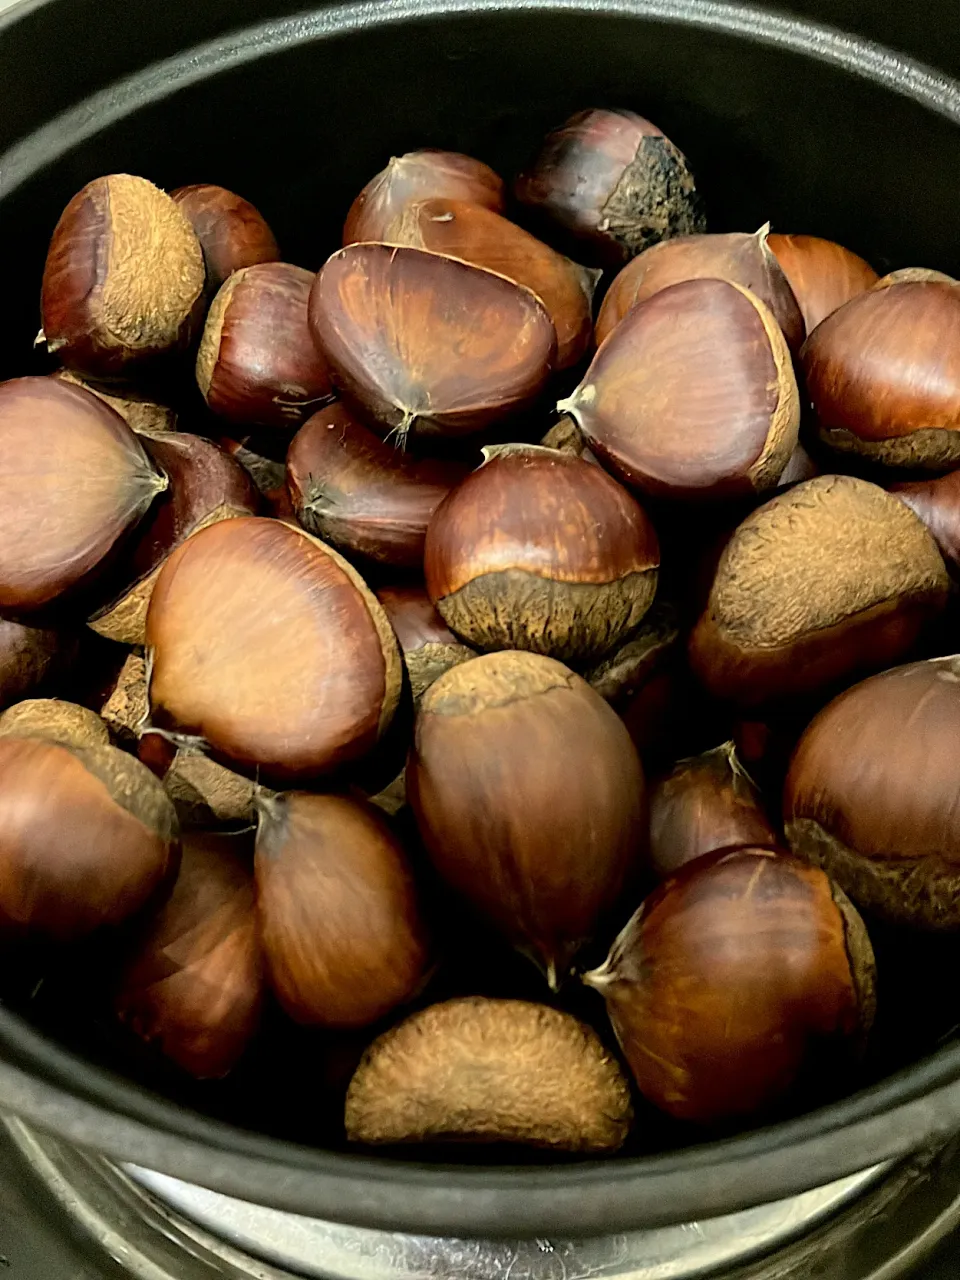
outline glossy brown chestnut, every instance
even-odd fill
[[[122,173],[96,179],[85,187],[69,202],[55,229],[45,264],[41,301],[43,333],[50,351],[69,367],[91,377],[109,378],[124,375],[188,346],[203,316],[205,272],[202,251],[190,223],[172,198],[144,179]]]
[[[77,637],[74,632],[28,626],[19,622],[0,618],[0,710],[37,691],[42,684],[56,677],[70,667],[78,653]]]
[[[0,609],[31,612],[89,585],[167,484],[136,436],[115,412],[91,393],[49,378],[27,377],[0,384],[0,434],[4,440],[0,466]]]
[[[854,907],[824,873],[796,859],[762,848],[712,854],[682,869],[647,899],[617,940],[604,966],[583,978],[604,996],[611,1019],[639,1088],[646,1098],[676,1118],[705,1124],[763,1116],[807,1083],[823,1085],[825,1075],[856,1060],[872,1023],[875,1006],[875,967],[869,937]]]
[[[158,781],[141,763],[113,747],[73,748],[48,740],[12,736],[0,738],[0,930],[61,942],[76,941],[103,925],[118,924],[140,909],[176,866],[179,855],[179,831],[174,809]]]
[[[343,234],[343,246],[362,241],[384,241],[388,228],[407,205],[419,200],[443,198],[469,202],[500,213],[506,204],[503,180],[484,163],[460,153],[426,149],[392,158],[386,167],[370,181],[353,203],[347,217]]]
[[[152,661],[150,696],[153,727],[175,733],[182,746],[192,739],[207,744],[230,765],[280,781],[315,777],[362,757],[374,747],[391,721],[401,686],[401,662],[394,636],[382,609],[354,569],[329,547],[288,524],[257,517],[242,517],[208,526],[179,547],[166,562],[154,588],[147,619],[146,642]]]
[[[633,1117],[630,1089],[618,1064],[589,1026],[562,1012],[532,1002],[467,997],[436,1004],[414,1014],[376,1040],[364,1056],[350,1084],[346,1098],[345,1125],[349,1141],[373,1145],[442,1141],[509,1143],[556,1150],[598,1154],[617,1151],[626,1139]]]
[[[639,504],[601,469],[571,455],[533,445],[513,445],[485,450],[488,460],[449,495],[439,507],[427,531],[424,565],[427,589],[434,605],[455,634],[479,650],[523,649],[569,661],[590,661],[609,652],[642,621],[656,594],[659,547],[655,530]]]
[[[779,325],[792,351],[798,351],[806,334],[803,317],[791,287],[768,243],[769,222],[753,234],[740,233],[682,236],[653,245],[624,267],[611,284],[598,317],[596,329],[597,344],[602,343],[634,306],[668,286],[692,279],[717,278],[733,282],[748,290],[768,307]]]
[[[653,783],[649,792],[650,815],[650,862],[659,879],[666,879],[684,865],[705,854],[748,846],[774,848],[780,842],[765,813],[759,792],[740,764],[733,742],[727,742],[699,756],[679,762],[670,773]]]
[[[530,653],[507,652],[482,656],[451,669],[431,686],[421,702],[407,773],[407,791],[426,848],[440,876],[513,943],[542,967],[555,988],[637,869],[644,844],[646,813],[643,772],[627,731],[613,710],[578,676],[554,660]]]
[[[746,496],[775,487],[797,443],[800,405],[790,354],[778,323],[764,303],[739,285],[717,279],[697,279],[669,286],[635,307],[600,349],[577,391],[557,408],[575,418],[594,453],[620,480],[643,493],[664,498],[727,498]]]
[[[171,197],[188,219],[201,246],[206,268],[206,282],[208,294],[213,295],[232,273],[240,269],[280,259],[280,253],[273,232],[261,214],[250,202],[222,187],[210,184],[197,184],[179,188],[171,192]]]
[[[130,545],[106,579],[102,596],[106,600],[88,622],[94,631],[108,639],[133,647],[145,644],[145,626],[150,597],[159,572],[171,553],[197,531],[221,520],[257,513],[261,499],[253,482],[240,463],[207,439],[187,433],[178,432],[142,437],[143,446],[157,468],[168,480],[168,487],[140,525]]]
[[[789,235],[773,233],[768,239],[768,247],[776,257],[791,287],[802,312],[807,334],[811,333],[825,318],[854,297],[868,289],[877,282],[877,274],[870,265],[855,253],[832,241],[809,235]]]
[[[0,714],[0,736],[32,737],[47,739],[71,747],[83,748],[109,745],[110,741],[107,725],[95,712],[81,705],[53,698],[24,700]]]
[[[196,374],[200,390],[210,410],[233,424],[288,429],[298,427],[311,412],[333,396],[328,371],[311,338],[307,322],[307,306],[315,276],[303,268],[280,262],[269,262],[235,271],[223,285],[210,307],[197,355]]]
[[[477,431],[531,404],[542,390],[556,359],[556,331],[544,306],[532,292],[499,275],[447,257],[417,249],[376,244],[355,244],[333,255],[320,272],[310,297],[310,324],[316,343],[340,392],[383,430],[395,433],[401,446],[408,432],[457,436]]]
[[[201,1079],[217,1079],[229,1074],[258,1030],[265,989],[263,958],[258,936],[254,886],[244,843],[234,838],[205,833],[184,836],[181,866],[170,897],[142,932],[124,966],[114,1004],[120,1018],[134,1033],[192,1076]]]
[[[944,609],[950,581],[933,538],[907,507],[877,486],[852,477],[827,475],[800,484],[763,505],[739,526],[723,552],[705,611],[692,634],[690,656],[695,673],[713,695],[751,709],[828,691],[837,683],[886,667],[908,653],[928,622]]]
[[[950,284],[958,283],[955,278],[935,269],[919,267],[901,268],[889,273],[877,281],[874,286],[877,289],[882,289],[898,283],[935,282]]]
[[[541,300],[554,324],[558,339],[556,368],[561,371],[578,363],[589,347],[593,335],[592,300],[600,273],[583,267],[560,254],[509,220],[481,206],[451,199],[431,199],[406,206],[382,238],[388,242],[423,249],[457,258],[497,273],[529,289]]]
[[[424,586],[385,587],[377,591],[377,598],[383,607],[397,637],[408,673],[414,702],[418,702],[426,691],[446,670],[476,656],[475,651],[459,641],[436,611]]]
[[[821,441],[840,454],[855,454],[894,468],[943,470],[960,465],[960,287],[935,281],[898,283],[859,295],[818,326],[803,348],[802,359],[808,391],[816,412]]]
[[[386,443],[362,425],[339,401],[315,413],[296,435],[287,454],[286,475],[287,489],[295,517],[307,531],[344,551],[396,568],[420,568],[423,562],[424,542],[429,521],[442,500],[470,471],[466,463],[417,458]]]
[[[929,929],[960,929],[960,828],[957,817],[960,788],[960,658],[950,656],[894,668],[854,686],[818,713],[802,737],[793,756],[784,789],[784,819],[787,838],[794,852],[826,869],[864,911],[894,922]]]
[[[895,483],[889,486],[889,491],[909,506],[931,533],[947,565],[956,577],[960,572],[960,469],[934,479]]]
[[[175,409],[149,397],[131,386],[112,384],[106,385],[82,378],[69,369],[62,369],[49,376],[56,380],[80,387],[98,397],[118,413],[133,431],[149,433],[175,431],[178,424],[178,415]]]
[[[619,266],[659,240],[704,230],[704,220],[687,159],[656,125],[628,110],[587,109],[576,114],[548,135],[530,169],[519,177],[515,186],[515,198],[558,231],[584,261],[600,267]]]
[[[255,860],[258,912],[269,977],[279,1001],[289,1015],[302,1024],[344,1029],[369,1025],[411,999],[425,982],[429,950],[412,875],[403,848],[380,812],[372,806],[343,796],[288,793],[258,802],[260,814]]]

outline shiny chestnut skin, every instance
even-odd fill
[[[841,454],[853,454],[885,466],[916,470],[947,470],[960,464],[960,287],[932,280],[894,284],[862,293],[826,319],[808,338],[801,356],[807,388],[816,413],[818,433],[824,444]]]
[[[204,305],[205,269],[200,245],[187,218],[169,196],[143,178],[120,173],[91,181],[67,205],[54,231],[44,269],[41,305],[44,336],[50,351],[69,367],[90,377],[111,378],[125,375],[187,348],[201,322]]]
[[[951,656],[894,668],[854,686],[823,709],[807,728],[795,750],[784,787],[784,817],[786,836],[794,852],[827,870],[863,910],[895,923],[933,930],[960,929],[960,827],[957,820],[957,798],[960,793],[960,761],[956,748],[960,733],[960,659]]]
[[[809,1085],[822,1087],[858,1057],[873,1020],[875,1005],[875,966],[869,937],[854,907],[824,873],[795,858],[766,849],[744,849],[708,855],[684,867],[649,897],[623,931],[604,965],[583,978],[604,996],[615,1030],[641,1092],[650,1101],[676,1118],[708,1125],[765,1116]]]
[[[537,962],[555,988],[639,867],[646,819],[643,772],[627,731],[613,710],[579,677],[557,661],[532,653],[505,652],[481,656],[448,671],[428,689],[421,702],[407,772],[407,791],[423,842],[440,877],[520,950]]]
[[[599,350],[577,391],[557,409],[574,417],[595,456],[622,482],[642,494],[668,499],[724,499],[748,496],[775,487],[797,443],[801,405],[789,351],[781,330],[769,309],[756,297],[735,283],[710,278],[690,280],[664,288],[632,309]]]
[[[328,370],[313,343],[307,323],[307,305],[314,279],[313,273],[287,263],[269,262],[235,271],[222,286],[211,304],[197,355],[196,370],[198,386],[210,410],[233,425],[295,429],[319,405],[333,397]]]
[[[505,205],[504,182],[491,168],[480,161],[460,153],[431,149],[424,149],[393,157],[385,168],[369,182],[353,203],[347,217],[343,233],[343,246],[362,241],[384,241],[389,227],[406,206],[418,200],[443,198],[469,202],[497,213],[503,212]]]
[[[776,257],[791,287],[802,312],[807,334],[811,333],[825,318],[854,297],[872,287],[879,280],[876,271],[858,255],[835,242],[811,235],[790,235],[773,233],[767,240],[768,247]]]
[[[932,535],[948,567],[956,578],[960,573],[960,469],[942,476],[927,480],[908,481],[891,484],[888,491],[905,503],[924,524]]]
[[[236,837],[194,832],[184,835],[180,868],[170,896],[140,932],[129,956],[125,959],[114,1004],[119,1017],[139,1037],[196,1079],[218,1079],[230,1073],[258,1030],[265,991],[264,965],[257,929],[254,886],[247,851]]]
[[[424,565],[427,590],[439,613],[455,633],[479,650],[524,649],[571,662],[602,658],[639,624],[655,598],[660,553],[656,532],[640,505],[605,472],[581,459],[540,446],[518,445],[486,450],[488,460],[445,498],[428,527]]]
[[[300,1024],[345,1029],[368,1026],[413,997],[425,981],[429,959],[428,942],[413,879],[403,847],[377,808],[345,796],[286,793],[261,801],[255,860],[258,913],[269,978],[283,1009]]]
[[[351,245],[332,256],[319,273],[310,297],[310,325],[317,347],[329,366],[331,378],[345,400],[382,431],[396,436],[402,446],[408,434],[458,436],[476,432],[533,404],[542,390],[556,360],[557,335],[546,309],[531,291],[492,272],[424,250],[368,243]]]
[[[212,184],[195,184],[176,189],[169,194],[189,221],[200,244],[206,268],[206,286],[211,297],[233,272],[251,266],[280,260],[280,253],[274,234],[259,211],[250,202],[222,187]]]
[[[287,454],[286,486],[294,515],[306,530],[346,552],[397,568],[421,568],[423,561],[425,536],[430,519],[449,491],[469,473],[467,463],[418,458],[385,442],[360,423],[344,405],[337,402],[315,413],[294,437]]]
[[[424,586],[407,585],[381,588],[376,594],[397,637],[409,677],[413,700],[417,702],[436,679],[451,667],[476,656],[476,652],[457,639],[436,611]]]
[[[655,242],[674,236],[703,231],[704,221],[692,174],[684,156],[655,124],[628,110],[589,109],[579,112],[547,136],[531,167],[516,181],[514,193],[518,201],[561,236],[583,262],[600,267],[619,266]]]
[[[44,683],[70,668],[79,651],[78,638],[74,631],[29,626],[17,621],[0,618],[0,710],[37,691]]]

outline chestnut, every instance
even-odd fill
[[[862,910],[897,924],[935,930],[960,928],[960,826],[957,821],[957,798],[960,793],[960,657],[945,657],[898,667],[863,681],[839,696],[815,717],[796,746],[784,788],[784,819],[787,839],[793,852],[824,868],[850,895]]]
[[[875,1011],[875,963],[868,933],[851,903],[823,872],[789,856],[766,849],[742,849],[707,856],[685,866],[647,899],[620,935],[604,965],[583,978],[602,995],[641,1094],[675,1118],[707,1124],[765,1116],[809,1084],[822,1085],[822,1077],[852,1064],[863,1048]]]
[[[753,234],[739,233],[681,236],[651,246],[621,270],[610,286],[597,320],[596,341],[602,343],[634,306],[668,286],[688,280],[712,277],[727,280],[747,289],[767,306],[778,323],[791,350],[798,351],[806,334],[803,316],[788,280],[768,243],[770,227],[769,222]]]
[[[829,475],[803,482],[761,506],[737,528],[722,554],[706,609],[692,633],[690,648],[692,668],[710,693],[746,708],[757,708],[831,692],[831,686],[891,665],[907,653],[929,623],[946,604],[950,580],[933,538],[907,507],[877,486],[853,477]]]
[[[318,405],[333,397],[327,367],[314,346],[307,323],[307,311],[314,275],[305,269],[282,262],[269,262],[235,271],[221,287],[209,309],[195,364],[197,383],[209,409],[232,424],[287,429],[298,427]]]
[[[376,594],[397,637],[409,677],[413,700],[417,704],[431,684],[448,669],[476,656],[475,651],[459,641],[436,611],[424,587],[415,585],[381,588]]]
[[[320,271],[310,297],[310,324],[317,346],[329,366],[331,378],[345,399],[402,445],[408,433],[456,436],[476,432],[530,405],[540,395],[556,359],[557,333],[544,305],[531,291],[488,270],[419,249],[367,243],[353,245],[333,255]]]
[[[513,192],[520,203],[559,232],[582,260],[599,267],[619,266],[654,243],[675,236],[703,231],[704,220],[692,173],[683,154],[658,127],[630,110],[589,109],[580,111],[548,135],[530,168],[518,178]]]
[[[454,152],[426,149],[391,158],[387,166],[368,183],[352,204],[343,231],[343,246],[362,241],[384,241],[388,228],[407,205],[422,199],[443,198],[465,201],[501,213],[505,206],[504,182],[489,166],[469,156]]]
[[[62,369],[49,376],[56,380],[80,387],[98,397],[118,413],[133,431],[148,433],[176,431],[178,423],[178,415],[175,409],[149,397],[131,386],[114,384],[105,385],[80,377],[69,369]]]
[[[154,465],[139,440],[118,414],[89,392],[46,377],[26,377],[0,384],[0,433],[4,439],[0,471],[0,609],[28,613],[89,586],[168,482]]]
[[[238,270],[263,263],[279,261],[280,255],[276,240],[268,224],[253,204],[223,187],[211,184],[195,184],[176,189],[169,194],[189,221],[201,246],[206,269],[206,282],[208,294],[216,293],[229,276]]]
[[[256,514],[261,501],[254,483],[239,462],[206,439],[187,433],[178,432],[142,437],[142,444],[158,470],[167,477],[168,486],[139,527],[130,545],[108,576],[100,593],[103,602],[88,622],[92,629],[105,638],[131,646],[142,646],[145,641],[145,623],[150,597],[160,569],[173,550],[201,528],[224,519]]]
[[[807,388],[816,412],[818,433],[823,443],[842,455],[852,454],[889,467],[938,471],[960,465],[960,287],[932,280],[894,284],[862,293],[826,319],[809,337],[801,353]]]
[[[557,661],[535,654],[509,651],[478,657],[446,672],[424,693],[407,768],[407,791],[426,850],[442,879],[520,950],[539,964],[555,989],[638,868],[644,843],[646,814],[642,768],[627,731],[615,712],[578,676]]]
[[[333,550],[292,525],[259,517],[241,517],[208,526],[183,543],[167,560],[154,587],[147,618],[146,643],[151,664],[150,693],[152,727],[174,734],[178,745],[208,745],[228,766],[281,782],[313,778],[364,757],[388,728],[398,701],[402,672],[396,641],[382,609],[354,569]]]
[[[425,535],[431,517],[447,493],[467,475],[469,468],[465,463],[416,458],[385,443],[355,419],[339,401],[315,413],[294,437],[287,455],[286,482],[293,513],[305,529],[344,552],[398,568],[421,568],[423,561]]]
[[[790,285],[802,312],[807,334],[811,333],[825,318],[854,297],[872,287],[878,280],[877,273],[864,259],[838,243],[812,235],[790,235],[773,233],[767,240],[768,249],[774,254]]]
[[[633,1117],[630,1089],[620,1067],[591,1028],[570,1015],[534,1002],[471,997],[450,1000],[418,1011],[377,1039],[364,1055],[350,1083],[346,1097],[345,1124],[348,1140],[369,1145],[436,1142],[506,1143],[585,1154],[612,1153],[624,1145]]]
[[[735,283],[714,279],[695,279],[666,287],[631,310],[599,350],[578,389],[557,407],[574,418],[600,462],[627,485],[654,497],[679,499],[730,498],[750,495],[775,487],[797,443],[800,411],[799,393],[786,340],[772,313],[756,296]]]
[[[116,173],[90,182],[68,203],[53,234],[44,269],[41,302],[43,334],[48,347],[66,366],[94,379],[128,375],[164,356],[187,349],[201,320],[204,303],[205,268],[200,245],[187,218],[171,197],[143,178]]]
[[[932,479],[893,483],[888,490],[905,503],[924,524],[932,535],[947,565],[956,576],[960,575],[960,469]]]
[[[81,748],[109,745],[110,740],[107,725],[95,712],[81,705],[53,698],[39,698],[22,701],[0,714],[0,736],[34,737],[48,739],[68,746]]]
[[[71,631],[29,626],[14,620],[0,618],[0,709],[36,692],[45,682],[49,682],[73,664],[78,652],[77,636]]]
[[[664,666],[674,653],[680,637],[679,621],[675,608],[664,602],[656,602],[645,616],[640,626],[628,639],[593,666],[584,671],[584,677],[596,692],[619,711],[624,709],[634,697]]]
[[[780,842],[765,813],[759,792],[741,765],[733,742],[729,741],[697,757],[681,761],[666,775],[652,783],[649,794],[650,816],[650,862],[659,879],[666,879],[684,865],[703,855],[722,850],[748,846],[775,847]]]
[[[181,825],[186,829],[221,829],[226,826],[249,828],[256,820],[255,802],[257,795],[265,793],[265,788],[219,764],[200,751],[180,747],[162,777],[164,788],[174,803]]]
[[[541,300],[554,324],[558,340],[556,370],[564,370],[580,362],[593,338],[592,300],[600,272],[588,270],[560,254],[506,218],[482,206],[451,199],[431,199],[407,205],[382,237],[388,242],[423,249],[457,258],[497,273],[529,289]]]
[[[403,849],[381,813],[371,805],[344,796],[288,793],[260,799],[255,864],[258,915],[270,982],[284,1010],[300,1024],[346,1029],[367,1026],[413,998],[425,981],[430,953],[411,871]]]
[[[0,931],[60,942],[77,941],[101,926],[119,924],[140,909],[176,867],[179,854],[179,831],[173,806],[157,780],[141,763],[112,746],[74,748],[47,739],[0,736]]]
[[[258,1030],[265,989],[263,958],[257,931],[254,887],[248,859],[234,838],[205,833],[185,836],[179,872],[169,898],[142,930],[124,964],[114,1001],[118,1017],[139,1037],[187,1073],[199,1079],[217,1079],[230,1073]]]
[[[656,594],[659,547],[655,530],[639,504],[601,469],[571,455],[533,445],[512,445],[484,450],[486,461],[443,500],[427,529],[424,566],[427,590],[436,608],[455,634],[477,650],[523,649],[569,661],[586,661],[604,656],[641,623]]]

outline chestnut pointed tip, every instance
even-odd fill
[[[609,966],[609,960],[602,965],[579,975],[582,984],[602,993],[612,983],[612,977]]]

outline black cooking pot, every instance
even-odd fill
[[[824,234],[851,246],[881,270],[925,264],[960,276],[960,84],[960,38],[955,1],[805,0],[791,14],[705,0],[386,0],[297,11],[293,0],[38,0],[18,7],[0,22],[0,227],[3,247],[0,377],[25,372],[37,323],[38,286],[48,235],[65,201],[94,175],[118,171],[140,172],[167,187],[208,180],[239,190],[263,208],[290,260],[316,268],[337,242],[342,214],[361,185],[391,154],[427,144],[473,152],[509,175],[518,169],[543,131],[583,105],[624,105],[655,119],[690,157],[715,230],[751,229],[770,219],[779,229]],[[960,1127],[960,1048],[954,1043],[900,1068],[848,1100],[735,1139],[605,1162],[504,1168],[391,1161],[282,1141],[199,1113],[195,1096],[186,1107],[117,1073],[118,1057],[72,1052],[7,1008],[0,1008],[0,1105],[81,1144],[257,1202],[345,1222],[438,1234],[583,1235],[696,1219],[791,1194],[931,1143]],[[947,986],[919,964],[916,977],[945,998]]]

